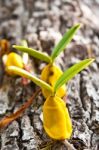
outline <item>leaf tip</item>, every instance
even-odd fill
[[[95,58],[91,58],[90,63],[93,63],[95,60]]]
[[[17,48],[17,45],[12,45],[13,48]]]
[[[95,62],[95,58],[91,58],[92,63],[94,60]]]
[[[74,28],[77,29],[78,29],[83,25],[80,23],[76,23],[78,24],[75,24]]]
[[[96,60],[94,59],[96,58],[90,58],[86,60],[90,61],[88,62],[91,63]]]
[[[12,45],[12,46],[14,49],[16,45]]]
[[[26,47],[25,46],[13,45],[12,46],[13,48],[20,49],[24,47],[25,49]]]

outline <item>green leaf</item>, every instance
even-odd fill
[[[57,81],[54,87],[54,92],[56,92],[62,85],[66,83],[71,79],[78,73],[85,68],[95,60],[93,59],[89,58],[91,59],[87,59],[80,62],[74,65],[64,72]]]
[[[52,92],[53,91],[51,86],[45,82],[36,77],[25,70],[15,66],[10,66],[6,68],[7,73],[8,72],[11,72],[13,74],[19,75],[26,78],[31,80],[37,85],[43,88],[45,88],[50,91]]]
[[[13,48],[15,48],[23,52],[25,52],[34,57],[49,63],[50,61],[51,63],[51,57],[47,55],[42,52],[40,52],[31,48],[26,47],[22,46],[13,45]]]
[[[51,56],[52,60],[54,60],[65,48],[70,42],[72,39],[76,31],[80,28],[80,24],[78,24],[74,26],[70,29],[69,30],[69,31],[65,33],[63,37],[56,46],[53,50]]]

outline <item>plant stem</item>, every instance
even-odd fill
[[[65,140],[61,142],[66,146],[68,150],[76,150],[73,145],[68,142],[69,141]]]
[[[53,93],[53,90],[51,86],[45,82],[34,76],[28,72],[22,69],[15,66],[10,66],[6,68],[6,71],[10,72],[14,74],[19,75],[26,78],[31,80],[36,84],[39,86],[48,90],[52,93]]]

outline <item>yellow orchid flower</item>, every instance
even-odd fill
[[[52,86],[53,88],[56,82],[63,73],[60,68],[53,64],[49,64],[47,65],[46,65],[42,71],[41,75],[41,79]],[[65,96],[66,92],[66,88],[65,84],[59,88],[56,93],[57,96],[61,97]],[[42,92],[45,98],[46,98],[51,94],[50,91],[49,91],[46,89],[42,88]]]
[[[11,66],[6,68],[6,70],[11,71],[16,74],[31,80],[36,84],[42,88],[47,90],[50,91],[50,96],[48,96],[44,104],[43,109],[43,122],[44,128],[46,132],[52,139],[59,140],[63,140],[68,139],[71,137],[72,133],[72,125],[68,110],[66,106],[64,101],[56,94],[57,92],[60,88],[61,87],[70,80],[78,73],[85,68],[95,60],[91,58],[82,61],[74,65],[64,72],[57,80],[54,86],[55,87],[53,87],[44,81],[41,80],[28,72],[24,70],[19,68],[20,67]],[[52,77],[51,81],[55,80]]]
[[[72,125],[70,117],[68,111],[67,107],[65,106],[65,102],[60,98],[56,96],[49,96],[46,100],[43,107],[43,122],[44,128],[46,132],[52,139],[59,140],[69,139],[71,137],[72,131]]]
[[[23,68],[24,66],[23,62],[22,57],[14,52],[12,52],[8,54],[6,59],[5,66],[6,67],[12,66],[16,66],[20,68]],[[9,70],[7,73],[11,74],[11,72]]]

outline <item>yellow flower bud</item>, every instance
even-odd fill
[[[44,68],[41,74],[41,79],[49,84],[50,84],[53,88],[55,84],[58,79],[58,78],[64,73],[60,70],[61,69],[56,66],[51,64],[49,64],[45,67]],[[64,85],[62,86],[57,90],[56,95],[60,97],[61,97],[65,96],[66,92],[66,86]],[[45,98],[46,98],[51,94],[50,91],[46,90],[47,89],[42,88],[42,92]]]
[[[71,137],[72,131],[72,125],[70,117],[68,111],[67,107],[65,106],[65,102],[60,98],[56,96],[51,96],[47,98],[44,104],[43,109],[43,120],[44,128],[46,132],[49,136],[50,137],[54,139],[59,140],[69,139]]]
[[[23,66],[23,61],[20,55],[17,54],[13,52],[12,52],[7,55],[7,59],[5,63],[5,67],[14,66],[16,66],[20,68],[23,68],[24,64]],[[10,73],[9,71],[8,73]]]

